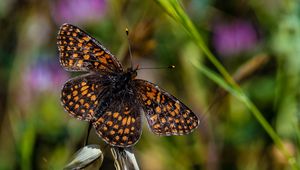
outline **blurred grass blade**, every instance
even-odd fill
[[[264,129],[273,140],[276,145],[282,152],[285,156],[293,169],[298,169],[296,163],[295,158],[291,156],[284,146],[280,138],[275,131],[262,115],[262,114],[257,108],[249,99],[241,89],[239,86],[233,79],[227,71],[211,52],[205,44],[202,37],[197,30],[179,3],[178,0],[156,0],[156,1],[170,17],[174,19],[179,25],[183,26],[187,33],[208,58],[221,74],[224,77],[222,78],[215,73],[211,71],[197,62],[196,67],[209,78],[214,81],[222,87],[241,100],[248,108]],[[194,64],[196,62],[191,62]]]
[[[131,148],[124,148],[112,147],[111,150],[113,156],[115,161],[115,166],[117,170],[139,170],[139,166],[138,165],[134,154],[133,153]]]
[[[100,164],[98,168],[101,166],[103,159],[103,154],[101,150],[99,145],[88,145],[82,148],[74,154],[72,159],[68,165],[66,165],[64,169],[67,170],[81,169],[85,167],[94,161],[99,158],[100,160]]]

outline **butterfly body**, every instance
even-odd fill
[[[60,54],[60,63],[67,71],[88,71],[89,73],[73,78],[66,82],[62,90],[61,97],[62,104],[67,112],[72,116],[80,120],[88,121],[92,123],[98,135],[107,143],[113,146],[124,147],[129,147],[137,143],[141,135],[141,109],[145,113],[148,124],[153,133],[166,136],[187,134],[193,131],[199,125],[199,120],[195,114],[185,105],[173,96],[154,84],[144,80],[136,79],[137,73],[137,69],[129,68],[125,71],[117,59],[95,39],[77,27],[69,24],[63,24],[58,34],[58,47]]]

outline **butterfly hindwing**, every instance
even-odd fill
[[[68,24],[63,24],[60,28],[57,38],[57,43],[60,55],[59,59],[61,64],[66,70],[71,71],[93,71],[105,73],[113,73],[122,72],[123,68],[117,59],[95,39],[89,35],[79,28],[75,26]]]
[[[139,139],[141,135],[141,119],[140,110],[133,97],[131,96],[125,97],[118,95],[118,100],[112,100],[108,107],[101,111],[99,108],[98,114],[93,122],[93,126],[94,126],[98,135],[107,143],[113,146],[124,147],[128,147],[134,145]]]
[[[96,110],[97,110],[99,103],[101,99],[101,94],[105,93],[105,88],[104,84],[105,84],[107,77],[96,74],[91,73],[80,76],[76,77],[67,81],[64,86],[61,93],[61,100],[63,105],[65,109],[71,116],[76,118],[82,120],[90,121],[94,116]]]
[[[142,80],[136,79],[138,80],[134,80],[136,88],[137,88],[136,92],[145,114],[150,128],[155,134],[168,136],[173,135],[180,135],[187,134],[193,131],[198,126],[199,122],[198,118],[190,109],[177,99],[173,96],[161,89],[157,86],[152,83]]]

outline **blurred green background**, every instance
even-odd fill
[[[194,66],[191,61],[198,61],[212,71],[218,72],[214,66],[205,56],[203,52],[194,42],[182,26],[169,17],[164,7],[156,1],[122,0],[51,0],[47,1],[31,0],[0,0],[0,7],[0,144],[0,169],[62,169],[70,158],[83,144],[88,124],[71,118],[63,109],[60,103],[60,90],[65,81],[74,75],[63,70],[59,64],[56,43],[56,35],[61,24],[66,23],[74,24],[85,30],[95,37],[127,66],[129,61],[125,28],[129,27],[133,56],[133,62],[141,67],[159,67],[174,64],[177,68],[173,70],[142,70],[138,72],[140,78],[152,81],[176,96],[193,110],[202,119],[198,129],[190,135],[173,137],[159,137],[151,133],[144,121],[142,138],[134,149],[140,168],[145,170],[224,169],[263,169],[292,169],[282,151],[276,147],[270,136],[249,110],[246,105],[233,95],[224,90]],[[300,4],[297,0],[251,0],[247,1],[237,0],[186,0],[180,2],[182,6],[214,55],[236,81],[261,112],[263,116],[280,137],[283,145],[296,163],[299,167],[300,117]],[[113,161],[108,148],[92,130],[90,142],[103,146],[105,158],[101,169],[114,169]]]

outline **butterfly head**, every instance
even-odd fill
[[[136,68],[133,68],[131,67],[126,70],[126,73],[128,76],[129,77],[133,80],[134,79],[137,77],[137,70],[139,69],[139,65],[137,65]]]

